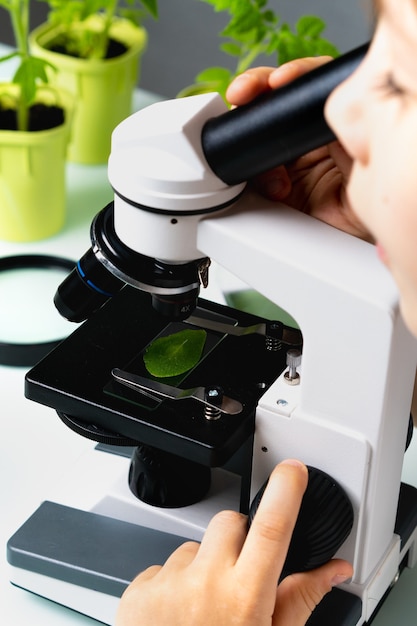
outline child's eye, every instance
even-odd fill
[[[400,97],[405,95],[405,90],[400,86],[399,86],[394,77],[390,72],[384,76],[382,81],[377,86],[378,90],[384,94],[382,95],[389,96]]]

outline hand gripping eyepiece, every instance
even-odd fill
[[[210,166],[219,178],[230,185],[245,181],[276,166],[287,163],[309,152],[334,140],[335,136],[324,119],[324,105],[331,92],[355,70],[363,58],[368,48],[366,44],[328,63],[313,70],[284,86],[261,96],[246,105],[238,107],[206,122],[202,134],[202,143],[205,156]]]

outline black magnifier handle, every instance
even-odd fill
[[[364,56],[370,44],[366,44],[338,58],[303,75],[287,85],[262,95],[246,105],[236,108],[206,122],[202,132],[202,147],[208,163],[216,175],[226,183],[231,185],[243,182],[260,173],[279,165],[287,163],[335,139],[334,135],[324,119],[324,105],[330,93],[354,71]]]

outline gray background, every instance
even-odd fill
[[[159,0],[159,21],[147,19],[145,25],[149,33],[148,48],[143,58],[140,85],[144,88],[166,97],[175,97],[179,90],[193,82],[196,74],[207,66],[220,65],[234,69],[234,60],[218,50],[220,40],[218,34],[228,21],[226,13],[215,13],[211,6],[197,0]],[[325,34],[343,52],[363,43],[370,37],[370,20],[367,0],[270,0],[269,5],[283,20],[293,25],[300,15],[315,14],[323,18],[328,25]],[[0,7],[0,42],[13,44],[10,24],[5,10]],[[44,21],[48,7],[46,3],[32,0],[31,4],[32,18],[32,26]]]

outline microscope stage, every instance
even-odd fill
[[[150,295],[127,286],[50,353],[27,374],[25,391],[27,398],[54,408],[66,418],[112,434],[120,435],[131,444],[138,442],[156,446],[207,466],[221,466],[234,454],[253,433],[255,409],[259,398],[286,367],[286,349],[275,352],[266,349],[264,336],[254,333],[239,337],[207,329],[207,338],[203,354],[198,364],[183,376],[160,380],[175,387],[188,388],[211,385],[220,385],[226,394],[242,403],[244,409],[236,415],[224,414],[217,420],[206,419],[202,405],[194,400],[175,401],[169,400],[155,401],[114,381],[110,372],[115,368],[152,378],[146,371],[143,361],[143,351],[156,337],[194,326],[184,322],[170,322],[151,307]],[[205,315],[212,315],[218,322],[248,326],[265,320],[201,299],[199,306],[204,307]]]

